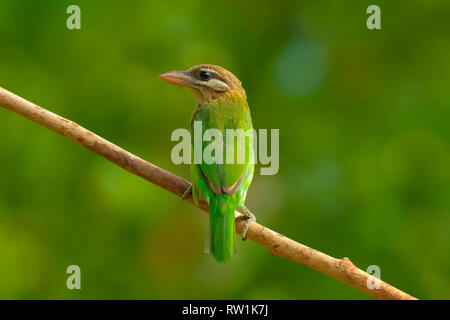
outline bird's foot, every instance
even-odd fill
[[[187,188],[183,194],[180,199],[180,203],[181,202],[187,198],[192,194],[192,184],[190,184],[188,188]]]
[[[239,220],[246,220],[242,233],[242,239],[243,241],[246,240],[246,234],[249,227],[252,222],[256,222],[256,218],[254,214],[247,209],[245,205],[242,206],[237,208],[237,211],[243,215],[237,218]]]

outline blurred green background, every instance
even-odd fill
[[[178,175],[189,178],[189,166],[172,164],[170,135],[175,128],[188,128],[195,100],[188,90],[169,85],[156,76],[160,73],[201,63],[220,64],[237,75],[246,88],[255,128],[280,128],[280,171],[276,176],[255,175],[247,200],[248,207],[256,214],[259,222],[302,243],[336,257],[348,257],[364,271],[369,265],[380,265],[382,279],[421,299],[450,298],[450,155],[450,1],[340,1],[219,1],[0,1],[0,86],[78,123],[147,160]],[[204,253],[208,217],[198,209],[155,186],[127,172],[74,143],[0,107],[0,298],[47,299],[133,298],[140,299],[367,299],[366,295],[323,274],[269,254],[266,249],[250,241],[239,243],[238,254],[230,265],[219,265]],[[366,9],[371,3],[381,6],[381,30],[366,29]],[[72,264],[81,266],[81,290],[66,289],[66,267]],[[73,3],[81,7],[81,30],[66,29],[66,8]]]

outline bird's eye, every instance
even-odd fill
[[[197,74],[197,78],[202,81],[207,81],[213,78],[213,74],[209,71],[205,70],[200,70]]]

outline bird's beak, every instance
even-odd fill
[[[192,78],[189,76],[183,71],[171,71],[159,75],[160,78],[170,83],[172,83],[181,86],[190,87],[194,85],[195,84]]]

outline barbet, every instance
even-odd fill
[[[242,233],[244,240],[249,224],[254,220],[254,216],[244,205],[247,191],[251,183],[254,171],[254,164],[253,135],[246,135],[243,139],[239,139],[237,134],[232,136],[227,134],[231,128],[235,132],[240,129],[244,132],[253,132],[252,121],[245,91],[242,87],[240,81],[230,72],[219,66],[203,64],[195,66],[185,71],[172,71],[160,75],[161,78],[171,83],[189,88],[196,95],[197,103],[191,118],[191,133],[194,134],[194,123],[201,123],[203,133],[209,129],[216,129],[221,133],[223,139],[221,144],[223,161],[214,162],[206,161],[191,161],[192,186],[185,193],[184,198],[191,193],[196,203],[200,200],[205,200],[209,205],[209,230],[210,252],[218,262],[229,263],[232,257],[235,244],[235,210],[239,211],[247,221]],[[202,151],[212,142],[202,139]],[[236,159],[238,154],[244,155],[240,161]],[[194,144],[194,135],[192,135],[192,144]]]

